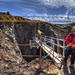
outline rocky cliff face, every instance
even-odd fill
[[[8,24],[4,23],[5,25],[2,27],[1,25],[0,30],[0,66],[3,66],[1,67],[0,68],[6,67],[5,66],[9,64],[6,62],[13,62],[19,64],[22,60],[21,52],[17,44],[13,30],[13,26],[12,23],[6,23]]]
[[[56,24],[44,23],[41,22],[40,24],[40,28],[45,34],[46,35],[59,38],[64,39],[65,39],[65,38],[68,34],[69,32],[70,34],[72,26],[75,26],[75,23],[67,24]]]

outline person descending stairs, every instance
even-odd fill
[[[71,31],[71,34],[70,32],[66,38],[67,47],[65,53],[65,59],[64,57],[65,66],[67,64],[67,60],[70,54],[71,55],[71,59],[70,63],[71,61],[70,68],[74,68],[75,56],[75,26],[74,26]]]

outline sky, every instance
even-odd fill
[[[68,17],[66,16],[73,17],[75,16],[75,0],[0,0],[0,12],[5,12],[9,11],[12,15],[21,16],[63,16],[66,17],[64,16]]]

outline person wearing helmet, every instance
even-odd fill
[[[38,35],[38,39],[41,39],[42,32],[39,30],[37,30]]]
[[[74,68],[75,55],[75,27],[73,27],[71,31],[71,34],[70,32],[66,38],[67,48],[65,54],[65,58],[64,59],[66,65],[67,62],[67,58],[68,60],[69,55],[71,55],[71,63],[70,67],[73,68]]]
[[[39,30],[37,31],[38,35],[38,39],[39,39],[41,44],[43,44],[45,40],[44,37],[44,33],[41,31]]]
[[[42,33],[39,29],[37,32],[38,32],[38,36],[39,34],[41,37]]]

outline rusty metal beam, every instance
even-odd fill
[[[0,20],[0,22],[20,22],[18,23],[23,22],[35,23],[40,23],[40,21],[38,20]]]
[[[68,22],[66,23],[70,22],[73,23],[74,22],[75,24],[75,21],[60,21],[52,20],[54,21],[50,20],[47,20],[43,21],[45,20],[40,20],[41,17],[42,18],[49,18],[47,19],[52,18],[64,18],[68,20],[71,19],[75,19],[75,17],[67,18],[69,17],[64,17],[60,16],[62,17],[49,16],[21,16],[23,17],[19,16],[15,16],[5,15],[0,15],[0,22],[25,22],[34,23],[47,22]],[[31,20],[27,19],[26,21],[25,17],[28,18],[35,18],[33,19],[38,18],[39,18],[39,20]]]
[[[48,23],[53,22],[60,22],[67,23],[65,22],[70,23],[75,23],[75,21],[50,21],[52,20],[48,21],[44,21],[34,20],[0,20],[0,22],[18,22],[18,23],[22,22],[23,24],[23,22],[34,23],[46,22],[50,22]]]

